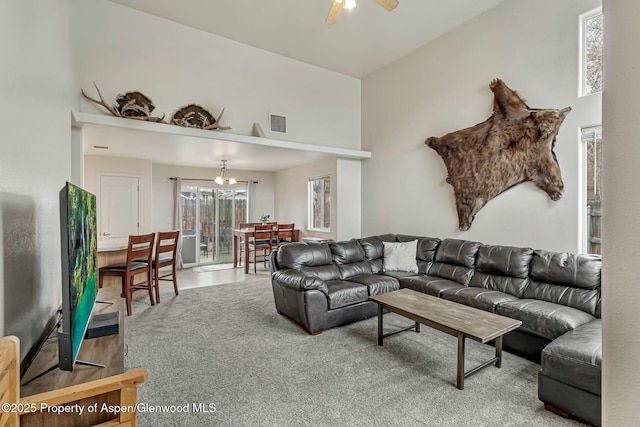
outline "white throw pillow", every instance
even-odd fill
[[[419,271],[416,260],[417,248],[417,240],[405,242],[383,242],[384,247],[383,260],[383,271],[395,271],[412,272],[416,273]]]

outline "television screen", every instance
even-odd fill
[[[97,269],[97,229],[96,196],[74,185],[67,182],[64,188],[60,191],[62,280],[62,327],[58,334],[59,352],[59,369],[71,371],[76,361],[91,315],[98,291]]]

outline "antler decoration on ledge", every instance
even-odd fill
[[[117,105],[113,106],[106,102],[95,82],[93,82],[100,99],[98,100],[89,96],[81,89],[82,96],[91,101],[104,108],[116,117],[128,118],[137,120],[164,123],[165,114],[161,117],[152,117],[151,113],[155,108],[155,106],[150,98],[138,91],[131,91],[123,94],[119,94],[116,100]]]
[[[179,126],[209,130],[215,129],[220,130],[228,130],[232,127],[222,126],[219,124],[224,112],[224,107],[217,119],[206,109],[196,104],[190,104],[173,111],[171,118],[170,123]]]
[[[99,100],[89,96],[81,89],[82,96],[94,103],[104,108],[115,117],[127,118],[137,120],[164,123],[165,114],[161,117],[152,117],[151,114],[155,106],[150,98],[138,91],[131,91],[123,94],[119,94],[116,100],[117,105],[113,106],[106,102],[96,83],[93,82],[99,97]],[[217,118],[212,115],[208,110],[196,104],[189,104],[174,111],[170,120],[170,124],[185,127],[196,128],[206,130],[228,130],[232,128],[228,126],[222,126],[219,124],[224,112],[224,107]]]

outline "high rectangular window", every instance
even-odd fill
[[[308,188],[308,199],[309,205],[308,209],[309,213],[309,229],[317,231],[330,231],[330,176],[322,176],[324,177],[311,178],[309,179]]]
[[[600,92],[602,91],[603,77],[603,21],[602,9],[599,8],[580,16],[581,28],[581,95],[587,95]]]
[[[587,253],[600,254],[602,241],[601,230],[602,208],[602,130],[601,126],[581,128],[581,138],[584,145],[584,169],[586,173],[585,182],[586,206],[586,231],[585,229],[586,243],[585,249]]]

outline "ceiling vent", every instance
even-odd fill
[[[287,133],[286,120],[286,116],[278,114],[274,114],[270,113],[269,116],[269,126],[270,132]]]

